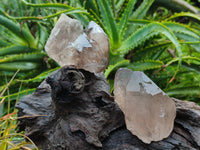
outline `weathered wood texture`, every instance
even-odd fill
[[[200,107],[191,102],[176,100],[178,99],[172,99],[175,101],[177,109],[177,114],[173,131],[169,137],[159,142],[153,142],[150,144],[145,144],[127,130],[124,119],[124,115],[115,102],[112,96],[110,96],[110,87],[102,74],[94,74],[84,70],[80,69],[79,70],[69,66],[65,66],[51,75],[44,81],[40,85],[33,94],[23,97],[15,107],[19,109],[18,116],[22,117],[23,116],[32,115],[34,116],[20,119],[19,128],[21,130],[25,130],[25,134],[33,140],[38,147],[47,150],[127,150],[188,150],[200,149]]]

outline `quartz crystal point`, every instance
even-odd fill
[[[122,68],[117,71],[115,77],[114,86],[114,90],[115,100],[124,113],[127,127],[130,131],[145,143],[151,143],[151,141],[159,141],[164,138],[168,137],[173,129],[174,121],[176,114],[176,109],[174,101],[169,98],[157,85],[142,72],[138,71],[132,71],[128,69]]]
[[[104,71],[108,63],[109,55],[109,41],[107,36],[104,32],[102,28],[94,22],[92,21],[89,23],[85,30],[84,30],[82,25],[81,22],[75,19],[70,18],[64,14],[62,14],[55,26],[51,32],[50,36],[45,46],[45,49],[48,55],[57,62],[60,66],[71,65],[78,67],[76,68],[81,68],[89,71],[98,73]]]

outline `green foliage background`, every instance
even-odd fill
[[[17,128],[16,121],[16,110],[14,110],[14,105],[19,98],[33,92],[38,85],[52,72],[58,69],[59,65],[50,58],[49,58],[44,50],[44,46],[51,31],[58,19],[60,14],[64,13],[81,21],[85,27],[92,20],[99,24],[108,35],[110,43],[110,59],[109,64],[104,73],[113,90],[114,75],[117,69],[121,67],[126,67],[134,71],[138,70],[143,71],[162,89],[169,95],[180,99],[193,101],[200,104],[200,25],[199,0],[163,0],[67,0],[1,0],[0,3],[0,96],[0,117],[0,134],[0,149],[4,150],[9,149],[9,145],[14,149],[25,148],[26,142],[21,141],[25,135],[16,132]],[[16,146],[10,142],[20,140]]]
[[[126,67],[133,70],[145,71],[154,82],[170,96],[194,101],[199,103],[200,83],[199,67],[200,59],[200,27],[199,25],[200,19],[194,10],[190,10],[188,6],[191,1],[186,5],[175,8],[171,5],[167,6],[168,0],[145,0],[141,1],[133,0],[57,0],[15,0],[11,1],[7,0],[0,1],[0,32],[2,36],[0,38],[0,92],[4,89],[8,81],[17,70],[21,69],[16,78],[12,83],[9,90],[9,96],[5,95],[4,98],[12,100],[29,93],[33,92],[40,82],[59,66],[47,56],[44,50],[44,46],[47,39],[60,14],[64,13],[81,21],[85,27],[92,19],[104,29],[108,36],[110,41],[110,63],[105,71],[105,75],[112,87],[115,72],[120,67]],[[194,8],[198,13],[198,8]],[[6,112],[6,106],[3,111]]]

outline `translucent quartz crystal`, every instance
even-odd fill
[[[127,127],[130,131],[145,143],[151,143],[151,141],[159,141],[164,138],[168,137],[173,129],[174,121],[176,114],[176,109],[174,101],[169,98],[157,85],[142,72],[138,71],[132,71],[128,69],[123,68],[118,70],[115,76],[114,88],[114,92],[115,100],[124,113]]]
[[[70,65],[74,65],[75,67],[85,69],[92,72],[103,72],[106,67],[108,63],[109,55],[109,41],[107,36],[104,32],[102,28],[94,22],[92,21],[89,23],[85,30],[84,30],[82,25],[81,22],[75,19],[70,18],[64,14],[62,14],[52,31],[47,42],[45,46],[45,49],[48,55],[53,59],[61,66]]]

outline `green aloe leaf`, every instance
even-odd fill
[[[131,64],[127,66],[127,68],[132,69],[134,71],[143,71],[153,69],[161,68],[163,66],[163,62],[162,61],[154,60],[142,60],[144,61],[134,62]]]
[[[125,28],[126,30],[128,20],[131,14],[133,9],[136,2],[136,0],[130,0],[127,4],[127,5],[123,14],[118,25],[119,32],[120,40],[122,40],[125,33]]]
[[[13,62],[9,63],[1,63],[0,66],[0,70],[11,71],[15,71],[19,69],[21,70],[19,71],[28,71],[39,68],[40,66],[40,64],[31,62]]]
[[[187,60],[196,61],[200,62],[200,58],[198,57],[188,56],[184,56],[183,55],[182,60],[186,61]],[[167,65],[165,66],[168,66],[175,62],[179,61],[179,58],[174,58],[165,64]]]
[[[148,20],[138,19],[129,19],[129,22],[127,22],[135,25],[143,26],[152,22]]]
[[[189,63],[189,64],[183,62],[182,67],[187,69],[187,70],[195,72],[199,74],[200,74],[200,65],[198,64],[199,65]]]
[[[130,61],[128,60],[121,60],[123,61],[118,61],[120,62],[113,64],[115,65],[109,65],[107,69],[106,69],[104,74],[106,78],[108,77],[111,72],[119,68],[120,67],[124,67],[128,65],[129,63],[130,65]]]
[[[154,0],[143,0],[143,1],[140,5],[136,10],[136,11],[133,12],[131,16],[131,18],[136,19],[143,19],[147,12],[151,6],[153,4]]]
[[[37,62],[43,58],[43,57],[47,55],[47,54],[43,52],[39,53],[41,52],[36,52],[34,53],[19,54],[13,55],[8,55],[8,56],[1,59],[0,58],[0,63],[10,62],[19,61],[28,61],[32,62],[37,61]]]
[[[20,81],[25,82],[40,82],[46,78],[54,71],[58,70],[60,67],[58,67],[53,69],[52,69],[44,72],[31,79],[24,80],[20,80]]]
[[[11,94],[8,96],[4,96],[0,98],[0,100],[4,98],[5,98],[5,101],[9,100],[8,99],[8,97],[10,101],[18,99],[20,99],[20,98],[29,94],[31,94],[36,90],[34,87],[33,89],[29,89],[21,91],[17,93]]]
[[[34,38],[30,32],[30,31],[22,27],[19,26],[21,25],[13,21],[12,20],[2,16],[0,16],[0,25],[1,25],[10,30],[11,32],[12,30],[12,33],[21,38],[21,39],[24,43],[24,45],[31,46],[33,48],[35,48],[36,44]]]
[[[155,43],[157,44],[150,45],[144,48],[140,49],[139,49],[133,54],[132,58],[134,61],[139,59],[139,60],[143,58],[145,59],[147,57],[150,59],[149,57],[151,57],[151,54],[159,51],[166,48],[167,47],[171,46],[172,44],[172,42],[168,41],[170,42]]]
[[[186,42],[182,42],[180,43],[187,44],[188,44],[192,47],[198,52],[200,52],[200,47],[199,49],[200,45],[200,40],[199,40],[196,38],[192,36],[182,33],[175,33],[176,36],[180,39],[184,40]]]
[[[199,32],[195,30],[191,27],[187,25],[182,24],[174,22],[167,22],[165,21],[160,23],[166,26],[172,31],[177,33],[181,33],[186,34],[193,37],[197,39],[199,39],[200,35],[200,33]],[[129,22],[130,23],[136,25],[143,26],[148,24],[152,22],[147,20],[134,19],[130,19]]]
[[[168,18],[164,20],[168,21],[174,19],[178,17],[189,17],[197,20],[200,21],[200,17],[197,15],[193,13],[187,12],[183,12],[179,13],[176,13]]]
[[[166,94],[170,96],[176,96],[180,97],[189,96],[194,96],[198,97],[200,93],[200,87],[198,86],[187,86],[189,87],[185,87],[172,89],[165,90]]]
[[[88,18],[93,18],[91,15],[88,14],[86,14],[88,16],[86,17],[85,15],[79,13],[76,13],[76,14],[72,14],[72,16],[73,16],[77,19],[83,24],[83,26],[85,26],[86,27],[89,24],[89,19]],[[89,17],[87,18],[87,17]]]
[[[0,39],[0,47],[5,47],[10,45],[11,44],[6,41],[2,39]]]
[[[176,37],[182,40],[185,40],[186,41],[185,44],[189,44],[193,47],[194,47],[196,51],[200,52],[200,48],[199,50],[200,44],[198,43],[200,40],[200,33],[198,31],[187,25],[182,24],[174,22],[168,22],[164,21],[164,22],[159,23],[162,24],[168,28],[174,33]],[[130,23],[134,25],[137,25],[142,26],[146,25],[150,23],[150,21],[145,20],[131,19],[133,20],[129,20],[129,24]]]
[[[38,29],[39,27],[38,32],[38,36],[36,37],[38,37],[37,41],[38,49],[40,50],[44,49],[45,45],[46,42],[49,35],[48,30],[47,32],[47,28],[46,28],[40,24],[38,24]]]
[[[92,10],[95,14],[99,15],[99,11],[97,1],[95,0],[88,0],[90,1],[86,0],[85,3],[86,1],[85,7],[90,10]]]
[[[173,22],[163,22],[162,24],[166,26],[173,32],[187,34],[185,35],[190,36],[196,39],[196,41],[199,41],[200,39],[200,33],[197,33],[199,32],[186,25]]]
[[[119,11],[123,6],[123,5],[126,0],[117,0],[115,5],[115,9]]]
[[[180,45],[175,36],[167,27],[159,23],[151,23],[149,24],[144,26],[131,35],[129,38],[122,42],[122,46],[118,49],[118,52],[124,55],[132,49],[136,47],[140,44],[153,36],[157,35],[158,34],[162,34],[166,36],[175,46],[178,52],[179,56],[179,66],[181,62],[182,53],[182,49],[181,51]]]
[[[25,0],[21,0],[22,2],[28,6],[40,8],[47,8],[58,9],[58,8],[63,9],[67,9],[74,8],[66,4],[56,3],[51,3],[37,4],[30,3]]]
[[[119,37],[119,33],[117,27],[117,25],[114,19],[113,10],[112,12],[111,6],[108,0],[97,0],[98,5],[100,10],[102,19],[104,24],[102,25],[108,35],[111,45],[112,50],[113,49],[119,46],[120,42]]]
[[[7,71],[4,70],[0,71],[0,76],[5,77],[5,76],[10,77],[12,77],[15,73],[15,71],[11,72],[13,71]],[[21,72],[17,73],[16,77],[23,76],[26,74],[24,73]],[[1,92],[1,88],[0,86],[0,90]]]
[[[193,1],[181,0],[155,0],[155,5],[162,6],[167,8],[176,12],[191,12],[197,14],[199,13],[199,10],[195,8],[195,7],[188,3]]]
[[[88,25],[89,21],[87,17],[83,14],[87,14],[87,11],[85,9],[81,8],[75,8],[70,6],[66,4],[54,3],[35,4],[29,3],[27,1],[23,0],[21,1],[23,2],[28,6],[39,8],[46,8],[57,9],[61,9],[64,11],[60,11],[52,15],[47,16],[38,18],[39,17],[20,17],[15,19],[32,19],[36,20],[43,19],[51,18],[59,15],[62,13],[71,14],[80,21],[81,21],[81,22],[84,26]]]
[[[27,52],[30,51],[28,52],[32,51],[35,51],[35,49],[30,48],[26,46],[15,45],[11,45],[11,46],[0,48],[0,56],[4,56],[10,54],[15,54]]]
[[[190,44],[188,43],[191,42],[191,47],[196,48],[194,49],[198,52],[200,52],[200,44],[198,43],[200,40],[200,32],[199,32],[196,30],[188,26],[183,24],[167,22],[163,22],[163,24],[167,26],[176,36],[178,38],[187,42],[189,42],[186,44]],[[192,42],[196,42],[197,43],[192,43]]]
[[[43,20],[51,18],[58,16],[63,13],[68,14],[79,14],[77,13],[85,14],[87,13],[86,10],[85,10],[78,8],[70,8],[72,9],[68,9],[66,10],[60,11],[51,15],[45,16],[39,16],[41,17],[36,16],[24,17],[9,17],[17,20]]]

